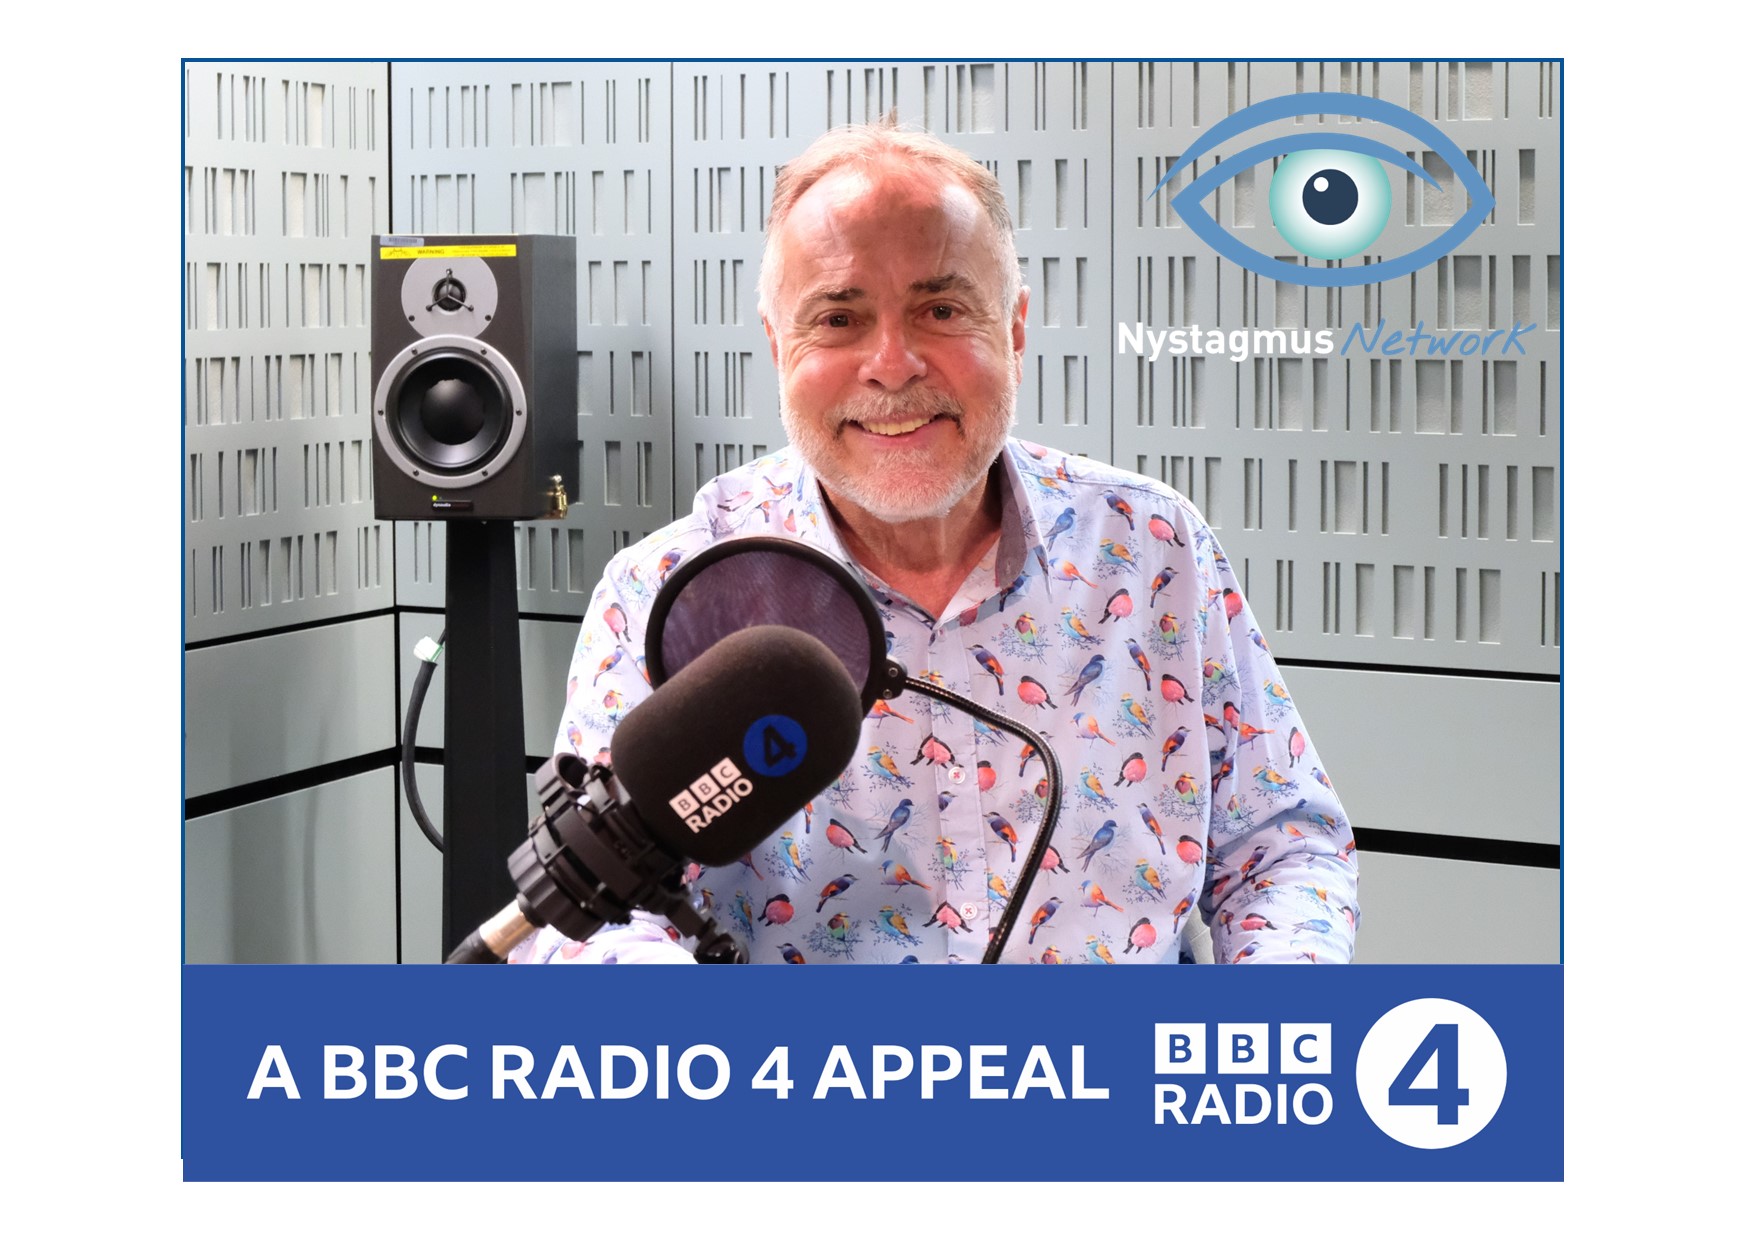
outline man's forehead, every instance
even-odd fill
[[[990,221],[969,188],[939,169],[887,162],[835,169],[800,196],[773,239],[785,260],[783,280],[799,295],[832,295],[831,300],[847,300],[863,292],[861,270],[869,261],[898,264],[917,258],[919,269],[906,274],[914,291],[937,292],[959,287],[971,290],[986,282],[998,253]]]
[[[941,213],[953,221],[967,225],[976,224],[983,216],[973,193],[947,170],[928,164],[891,159],[842,166],[828,172],[799,198],[793,209],[793,218],[843,215],[854,210],[876,214]]]

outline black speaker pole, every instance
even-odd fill
[[[443,924],[441,959],[517,895],[506,860],[528,835],[522,687],[513,522],[452,520],[446,524],[446,594]]]

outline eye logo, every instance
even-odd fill
[[[1307,93],[1280,97],[1252,105],[1216,124],[1177,160],[1152,191],[1155,196],[1180,172],[1230,138],[1262,124],[1299,115],[1342,114],[1394,126],[1431,149],[1451,167],[1468,197],[1468,210],[1437,238],[1402,256],[1354,267],[1302,266],[1260,252],[1223,229],[1199,204],[1245,169],[1281,156],[1266,196],[1272,221],[1286,242],[1311,259],[1340,260],[1365,252],[1381,235],[1389,221],[1393,199],[1385,164],[1404,169],[1436,188],[1437,182],[1422,166],[1384,143],[1355,135],[1330,132],[1283,136],[1250,146],[1196,176],[1171,199],[1171,206],[1200,238],[1217,253],[1247,269],[1280,281],[1318,287],[1346,287],[1388,281],[1428,265],[1457,247],[1493,210],[1496,201],[1466,155],[1431,123],[1402,108],[1373,98],[1337,93]]]

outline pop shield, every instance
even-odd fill
[[[888,678],[882,624],[875,605],[862,583],[846,568],[818,550],[792,540],[752,536],[716,544],[683,563],[659,592],[648,627],[646,653],[652,684],[657,687],[724,638],[754,626],[777,625],[803,631],[823,643],[840,659],[858,692],[863,711],[871,710]]]

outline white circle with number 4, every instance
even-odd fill
[[[1489,1023],[1469,1007],[1447,999],[1423,998],[1398,1005],[1378,1019],[1364,1038],[1356,1060],[1356,1082],[1361,1102],[1376,1127],[1401,1144],[1424,1149],[1449,1148],[1468,1140],[1487,1126],[1502,1102],[1507,1080],[1507,1064],[1502,1045]]]

